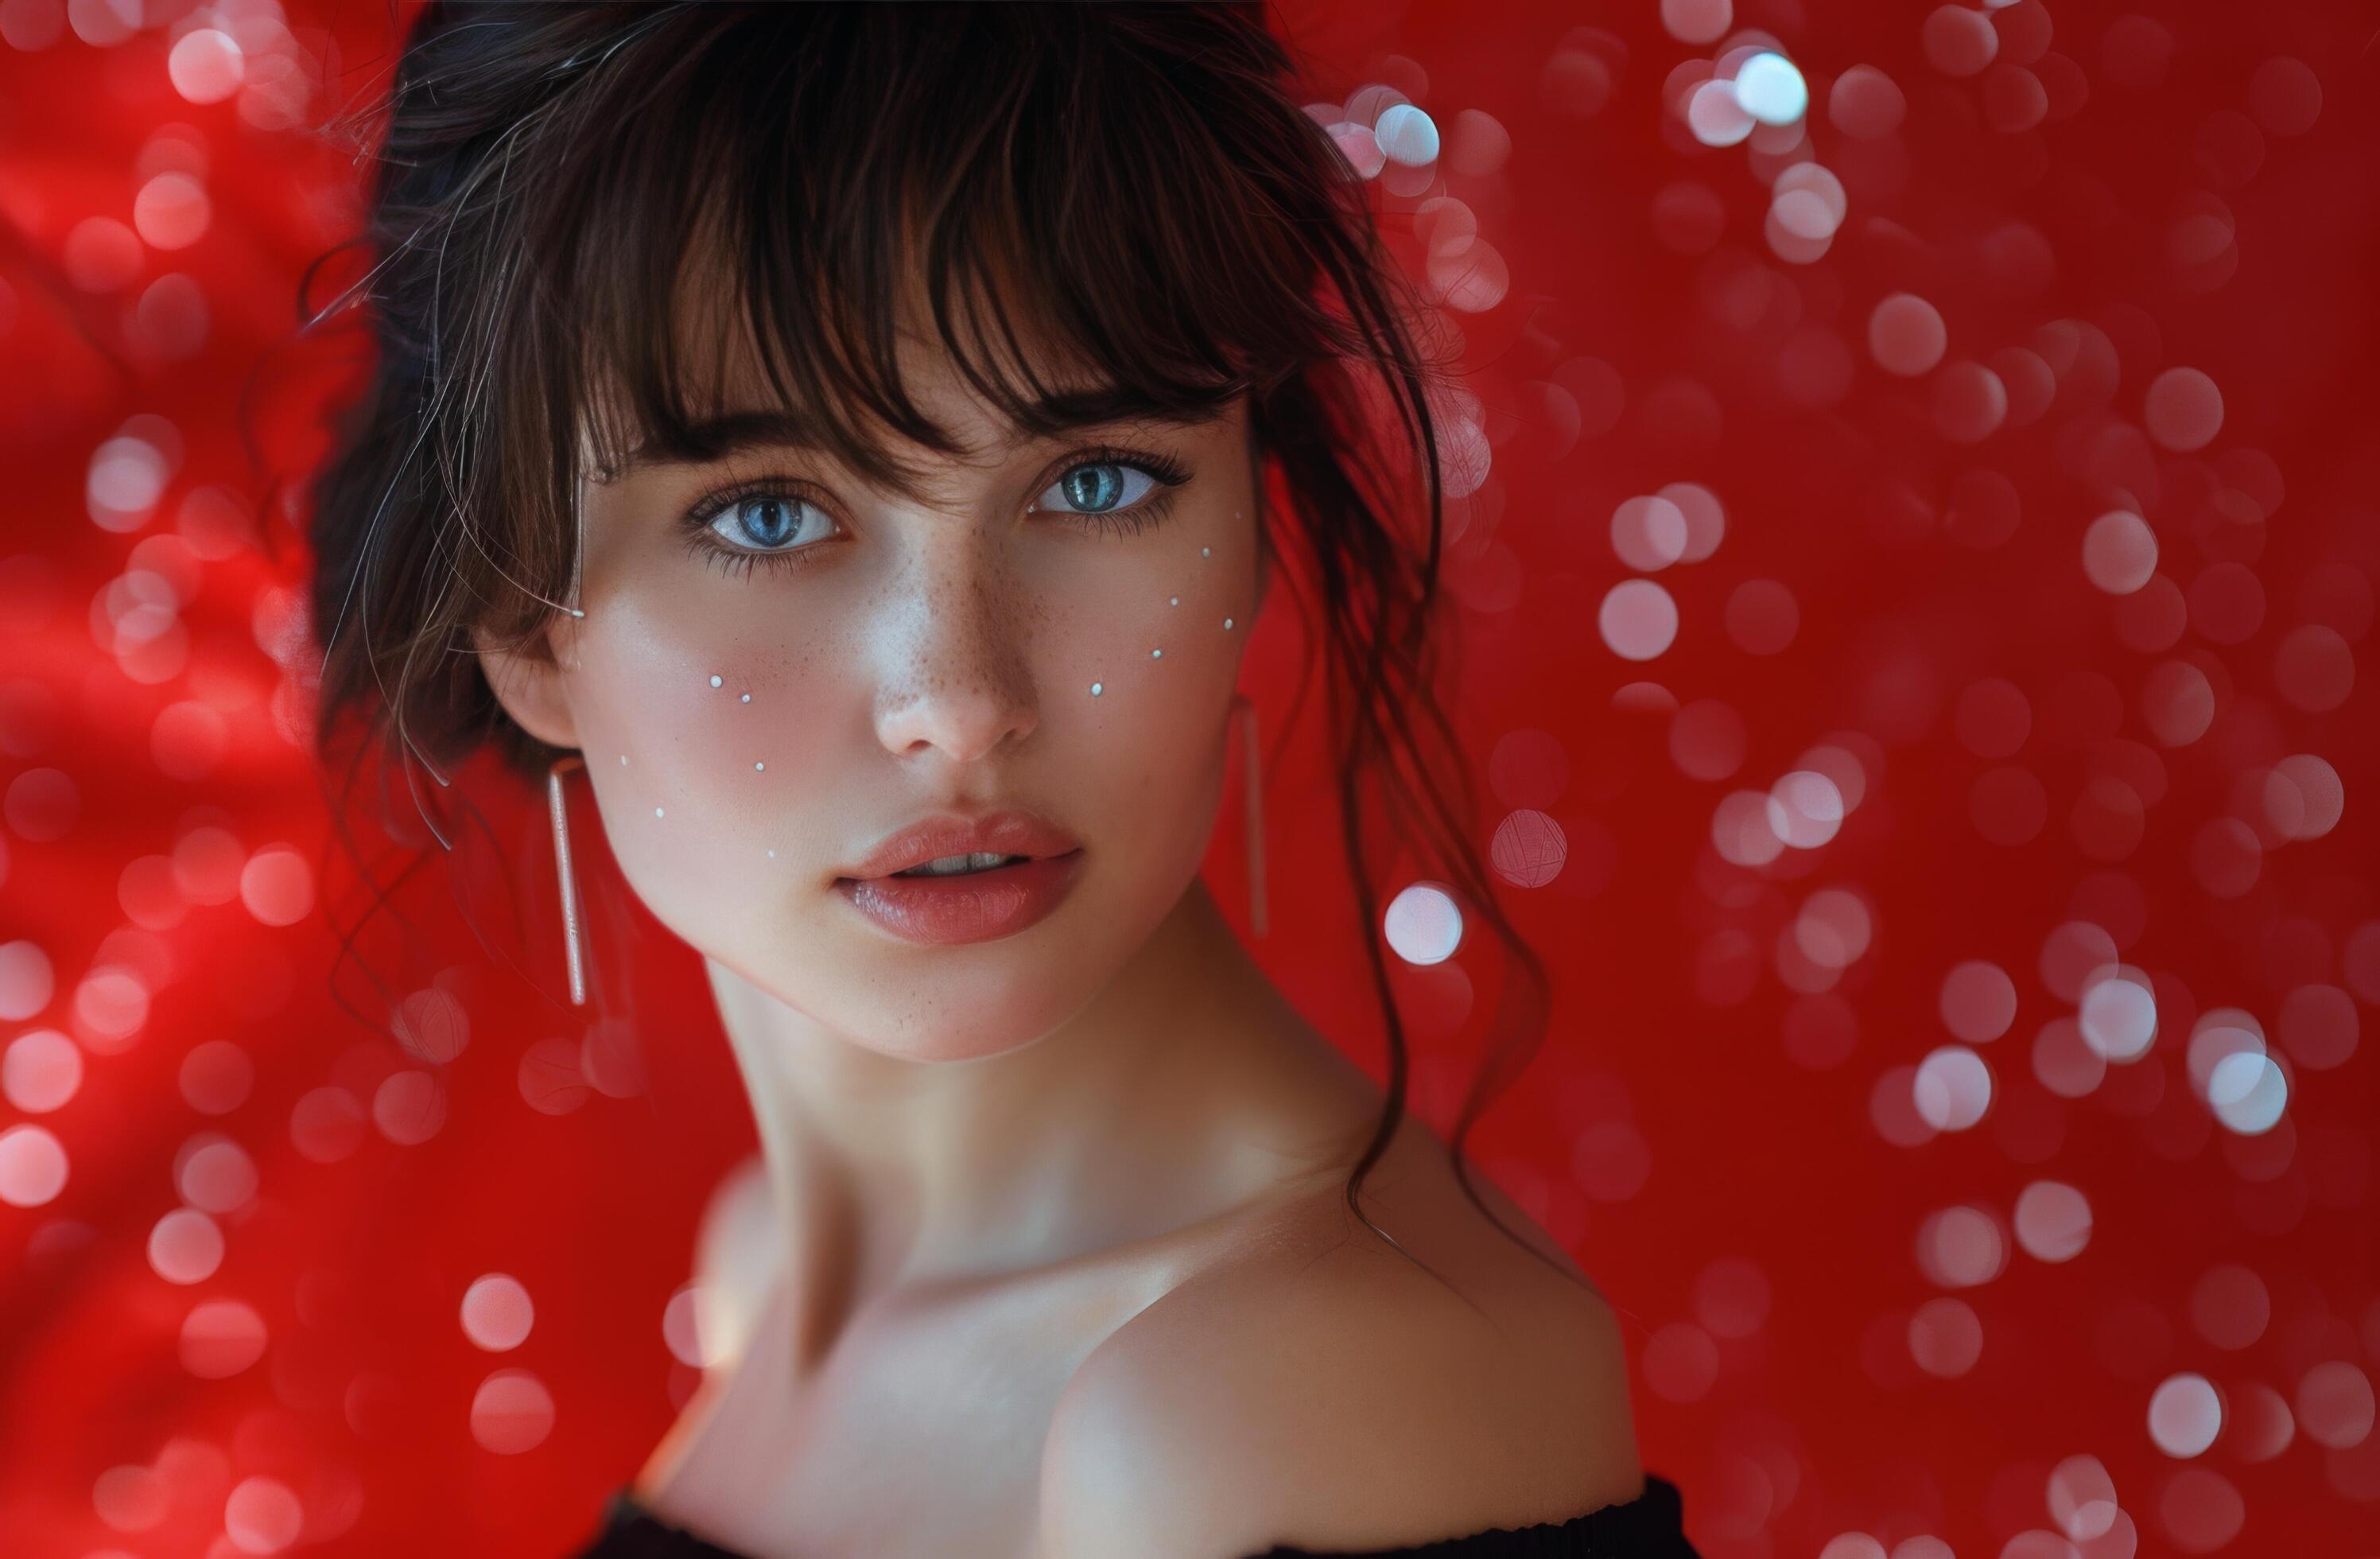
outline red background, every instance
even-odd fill
[[[1446,239],[1414,197],[1377,190],[1401,260],[1426,275],[1478,277],[1440,311],[1463,339],[1492,469],[1451,508],[1463,665],[1450,690],[1488,798],[1481,843],[1524,809],[1551,818],[1565,853],[1507,903],[1560,977],[1548,1047],[1473,1137],[1477,1162],[1577,1252],[1621,1309],[1646,1467],[1681,1484],[1690,1537],[1713,1558],[2380,1552],[2373,1053],[2380,900],[2370,647],[2378,570],[2372,280],[2375,18],[2351,6],[1296,5],[1285,29],[1311,54],[1309,98],[1395,84],[1448,134],[1439,182],[1476,216],[1474,247]],[[592,956],[633,1024],[580,1026],[507,967],[558,980],[546,932],[504,930],[508,870],[534,908],[541,799],[469,773],[492,830],[460,895],[494,948],[480,944],[432,860],[333,976],[359,903],[309,756],[298,492],[360,367],[352,335],[298,338],[297,286],[309,261],[347,235],[357,169],[319,126],[386,85],[397,20],[369,5],[227,12],[250,45],[249,85],[187,102],[169,54],[193,9],[0,0],[0,1530],[12,1553],[225,1556],[295,1544],[355,1554],[556,1553],[589,1531],[686,1399],[696,1372],[665,1345],[707,1192],[755,1139],[694,958],[639,912],[598,920]],[[1301,1009],[1377,1071],[1384,1064],[1323,785],[1321,731],[1269,774],[1272,932],[1258,956]],[[1799,151],[1702,144],[1670,106],[1755,29],[1808,78],[1813,104]],[[1474,935],[1452,960],[1405,972],[1423,1113],[1443,1125],[1500,974],[1493,939]],[[1838,833],[1767,862],[1714,846],[1730,796],[1756,797],[1831,741],[1855,756],[1864,789]],[[1979,1118],[1937,1129],[1959,1095],[1912,1088],[1947,1029],[1941,993],[1953,967],[1981,959],[2005,970],[2014,1020],[1928,1078],[1988,1076]],[[1613,521],[1630,499],[1698,483],[1725,517],[1697,556],[1650,567],[1615,549]],[[2155,1044],[2101,1070],[2075,1037],[2080,982],[2118,958],[2155,996]],[[2235,1130],[2211,1114],[2192,1037],[2266,1053],[2286,1107],[2266,1129]],[[1780,254],[1767,229],[1772,178],[1803,161],[1832,170],[1844,194],[1824,250]],[[2157,543],[2146,587],[2111,594],[2085,572],[2083,536],[2100,515],[2129,510]],[[1629,660],[1598,629],[1606,591],[1654,580],[1680,625],[1662,652]],[[1923,297],[1944,322],[1940,363],[1888,372],[1870,343],[1878,302]],[[492,1355],[466,1335],[464,1292],[484,1273],[516,1279],[536,1305],[525,1342]],[[2151,1400],[2176,1377],[2204,1376],[2222,1405],[2213,1443],[2189,1455],[2152,1435]],[[1276,721],[1304,649],[1285,596],[1251,649],[1249,690]],[[2071,1187],[2090,1210],[2088,1239],[2043,1260],[2019,1202],[2028,1186]],[[474,1396],[499,1371],[552,1415],[504,1443]],[[1899,84],[1905,116],[1867,139],[1843,73],[1866,65]],[[1220,898],[1240,912],[1237,797],[1208,864]],[[145,187],[178,168],[205,191],[203,231]],[[164,1276],[211,1223],[223,1254],[196,1282]],[[159,453],[128,485],[107,443],[120,434]],[[408,999],[406,1047],[370,1028]]]

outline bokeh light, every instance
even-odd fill
[[[1465,806],[1370,810],[1364,829],[1388,991],[1355,943],[1328,721],[1292,699],[1295,654],[1318,643],[1293,587],[1253,618],[1244,677],[1266,716],[1268,937],[1248,949],[1311,1025],[1382,1076],[1381,996],[1402,1016],[1413,1111],[1444,1131],[1478,1062],[1506,1066],[1465,1151],[1608,1294],[1630,1369],[1645,1465],[1683,1486],[1688,1528],[1713,1559],[2122,1559],[2141,1553],[2331,1553],[2380,1502],[2370,1019],[2380,1000],[2372,683],[2380,474],[2354,432],[2370,424],[2370,21],[2336,7],[2058,7],[2034,0],[1849,8],[1671,0],[1585,18],[1555,6],[1286,8],[1318,67],[1291,100],[1403,274],[1417,375],[1347,402],[1393,430],[1399,389],[1427,402],[1444,508],[1432,623]],[[698,962],[635,913],[595,831],[584,842],[600,1011],[564,1006],[541,797],[479,758],[407,763],[334,806],[313,760],[312,478],[371,347],[355,149],[408,15],[269,0],[177,8],[122,0],[0,0],[13,153],[1,178],[0,326],[13,512],[0,590],[0,1202],[13,1229],[9,1542],[63,1555],[556,1549],[726,1360],[686,1236],[722,1173],[760,1146]],[[1498,918],[1525,932],[1554,980],[1545,1046],[1519,1068],[1491,1042],[1527,993]],[[1217,901],[1236,913],[1243,803],[1229,799],[1208,869]],[[480,1491],[498,1537],[456,1531],[455,1489]],[[1418,477],[1387,462],[1379,535],[1421,536],[1385,486]],[[1076,734],[1044,714],[1057,807]]]

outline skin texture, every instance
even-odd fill
[[[1461,1203],[1427,1130],[1408,1122],[1367,1191],[1366,1210],[1460,1287],[1463,1303],[1347,1219],[1338,1191],[1379,1109],[1379,1091],[1289,1006],[1239,944],[1196,876],[1221,797],[1230,702],[1267,575],[1244,408],[1208,424],[1119,426],[1019,444],[917,332],[900,347],[908,388],[970,455],[900,449],[929,470],[917,493],[882,492],[803,449],[755,450],[710,466],[649,465],[583,487],[581,619],[559,618],[540,645],[480,652],[507,712],[545,742],[582,749],[610,848],[656,917],[701,952],[758,1122],[764,1159],[724,1191],[703,1239],[706,1322],[722,1355],[637,1486],[662,1513],[746,1553],[1227,1553],[1288,1537],[1426,1535],[1572,1514],[1640,1489],[1617,1347],[1598,1301],[1543,1270]],[[884,834],[950,803],[1029,806],[1083,841],[1078,885],[1054,912],[1014,936],[966,946],[913,947],[862,920],[831,883]],[[1133,535],[1078,529],[1053,486],[1095,443],[1172,457],[1191,473],[1159,522]],[[681,517],[711,492],[759,481],[806,505],[790,537],[808,560],[739,573],[688,547]],[[1201,1447],[1235,1443],[1245,1411],[1268,1412],[1308,1447],[1296,1476],[1264,1491]],[[748,355],[712,361],[722,409],[768,404]],[[1172,1549],[1133,1526],[1161,1495]],[[1200,1468],[1247,1495],[1208,1499]]]

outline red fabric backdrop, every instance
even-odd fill
[[[1473,373],[1446,435],[1460,488],[1448,577],[1469,652],[1455,699],[1512,909],[1561,976],[1550,1044],[1473,1139],[1479,1162],[1576,1251],[1622,1309],[1646,1464],[1684,1488],[1689,1534],[1714,1559],[2380,1553],[2372,1016],[2380,997],[2374,686],[2375,27],[2361,5],[1928,7],[1678,0],[1619,6],[1333,4],[1287,12],[1353,164],[1415,149],[1415,104],[1444,138],[1435,163],[1379,166],[1373,189],[1400,258],[1428,280]],[[607,992],[635,1020],[577,1025],[509,967],[558,981],[550,938],[507,932],[506,873],[541,903],[538,799],[467,774],[490,828],[464,865],[475,940],[441,862],[409,878],[334,975],[358,902],[308,753],[302,478],[361,361],[351,332],[296,339],[299,272],[354,220],[357,171],[318,126],[385,85],[401,19],[374,6],[0,0],[0,1547],[38,1555],[550,1553],[586,1533],[693,1383],[682,1290],[703,1196],[755,1139],[693,958],[632,909],[594,928]],[[1311,727],[1270,778],[1272,974],[1307,1014],[1376,1070],[1381,1058]],[[1446,1122],[1500,973],[1492,939],[1473,935],[1447,963],[1402,971],[1423,1112]],[[1251,689],[1276,718],[1303,646],[1282,596],[1252,643]],[[1235,796],[1208,864],[1222,900],[1242,903]]]

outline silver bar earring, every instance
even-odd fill
[[[548,799],[557,870],[571,1002],[574,1006],[585,1005],[586,998],[581,924],[577,886],[570,848],[564,776],[571,770],[584,768],[583,760],[574,755],[557,759],[549,770]]]

